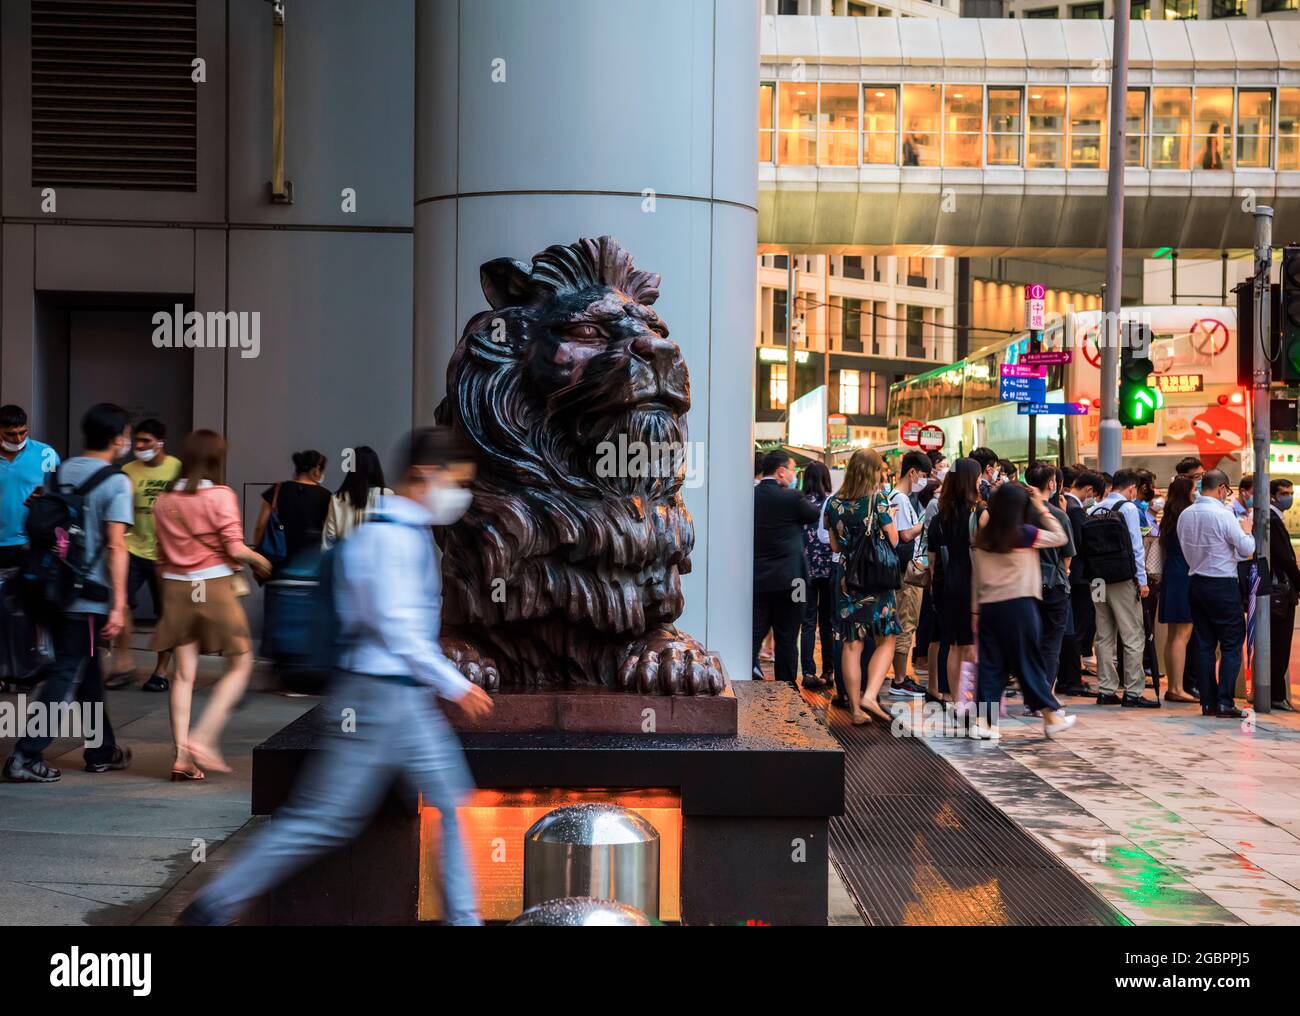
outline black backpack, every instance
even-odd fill
[[[875,526],[876,513],[874,503],[871,508],[871,515],[861,537],[850,550],[844,563],[845,585],[849,594],[856,598],[880,595],[889,591],[898,590],[901,586],[901,572],[898,559],[885,534]]]
[[[41,495],[30,504],[26,522],[29,556],[19,573],[22,596],[29,614],[42,624],[65,611],[77,598],[106,603],[110,597],[110,588],[88,578],[104,550],[107,542],[101,538],[95,555],[87,554],[87,501],[90,494],[104,482],[121,471],[116,465],[107,464],[75,488],[56,481],[55,490]]]
[[[1130,502],[1122,498],[1110,508],[1086,515],[1081,529],[1083,557],[1087,563],[1087,574],[1090,579],[1100,579],[1108,583],[1133,580],[1137,575],[1136,563],[1129,527],[1121,512],[1122,506]]]

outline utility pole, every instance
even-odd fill
[[[1110,134],[1107,195],[1108,212],[1106,282],[1104,294],[1104,343],[1101,350],[1100,377],[1100,418],[1098,460],[1101,471],[1113,473],[1121,467],[1122,435],[1118,417],[1119,318],[1121,305],[1124,238],[1124,186],[1126,105],[1129,51],[1129,3],[1115,3],[1113,46],[1113,62],[1110,86],[1110,108],[1108,125]]]
[[[1238,336],[1238,341],[1249,340],[1253,344],[1252,407],[1252,442],[1254,461],[1254,503],[1252,532],[1254,536],[1259,580],[1255,606],[1255,633],[1252,672],[1255,713],[1271,713],[1271,637],[1269,547],[1270,506],[1269,449],[1271,432],[1270,395],[1271,308],[1272,207],[1256,206],[1255,213],[1254,335],[1248,337]]]
[[[793,252],[787,252],[786,363],[785,433],[785,444],[790,442],[790,406],[794,400],[795,364],[794,332],[797,307],[797,277]]]

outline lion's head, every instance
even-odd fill
[[[462,432],[480,451],[480,469],[471,513],[443,536],[450,619],[488,624],[560,613],[590,621],[602,631],[633,631],[676,617],[681,609],[679,574],[688,570],[693,536],[690,518],[681,501],[690,399],[688,371],[680,350],[652,305],[658,297],[659,276],[635,268],[629,254],[610,236],[549,247],[527,264],[504,257],[481,266],[481,286],[491,308],[469,320],[448,366],[447,393],[436,418]],[[500,604],[492,596],[497,578],[520,599]]]

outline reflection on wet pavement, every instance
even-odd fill
[[[1043,738],[1039,721],[1019,718],[1020,706],[1012,703],[1000,743],[952,737],[917,738],[950,763],[992,803],[1087,882],[1135,924],[1300,924],[1300,717],[1280,712],[1244,725],[1200,716],[1195,706],[1166,706],[1158,712],[1099,707],[1077,698],[1066,704],[1080,718],[1075,730],[1050,742]]]

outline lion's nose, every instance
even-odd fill
[[[679,354],[679,348],[676,342],[653,331],[647,331],[636,336],[631,345],[632,352],[638,357],[649,363],[657,363],[665,366],[671,363]]]

